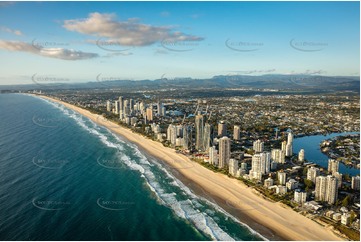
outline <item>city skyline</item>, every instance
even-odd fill
[[[35,74],[69,82],[84,82],[95,81],[99,74],[108,77],[133,80],[154,79],[182,77],[205,78],[217,75],[239,75],[296,74],[339,76],[359,76],[359,2],[229,2],[225,3],[209,2],[80,2],[14,2],[0,5],[1,35],[0,46],[1,64],[3,71],[0,77],[0,85],[19,84],[32,84],[31,77]]]

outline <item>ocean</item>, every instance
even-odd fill
[[[264,240],[264,238],[246,225],[241,223],[228,213],[211,201],[197,196],[180,181],[158,160],[142,152],[134,145],[77,113],[66,108],[62,105],[24,94],[1,94],[0,100],[0,240],[7,240]]]

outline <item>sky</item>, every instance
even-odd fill
[[[218,75],[230,75],[301,74],[335,76],[359,76],[360,58],[360,9],[359,2],[0,2],[0,85],[63,82],[82,82],[124,79],[137,80],[185,77],[206,78]]]

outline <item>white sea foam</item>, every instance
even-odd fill
[[[75,120],[77,124],[90,133],[97,136],[107,147],[115,148],[122,152],[127,145],[131,149],[138,159],[134,160],[123,153],[119,153],[118,158],[131,169],[140,172],[140,176],[146,181],[146,184],[149,188],[156,196],[158,201],[166,206],[170,207],[175,214],[179,217],[187,220],[195,226],[199,230],[207,234],[214,240],[225,240],[229,241],[234,239],[221,228],[218,225],[215,220],[211,217],[212,213],[207,210],[205,212],[199,211],[204,206],[198,201],[202,201],[236,222],[247,228],[253,233],[266,240],[265,238],[253,230],[248,226],[240,222],[234,217],[217,205],[212,203],[201,197],[196,196],[192,191],[176,178],[158,162],[154,160],[150,163],[146,156],[141,153],[136,145],[125,142],[117,136],[105,128],[107,135],[103,134],[102,131],[98,125],[89,120],[92,127],[88,126],[82,116],[74,112],[70,113],[70,110],[59,104],[54,104],[53,102],[46,100],[49,103],[58,108],[66,115]],[[162,171],[170,181],[168,185],[179,188],[182,192],[182,194],[186,194],[191,199],[181,200],[176,199],[178,194],[166,192],[160,183],[158,181],[163,178],[156,177],[153,171],[154,167],[152,163],[156,164],[156,167]],[[114,142],[110,140],[112,138],[116,140]],[[138,160],[139,164],[135,161]]]

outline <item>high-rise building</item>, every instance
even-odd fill
[[[153,119],[153,111],[152,107],[150,107],[146,109],[146,113],[147,119],[148,121],[152,121]]]
[[[286,151],[286,157],[289,157],[293,155],[293,133],[291,131],[288,133],[287,142],[285,153]]]
[[[256,153],[263,152],[264,148],[264,143],[262,141],[258,140],[256,141],[254,141],[253,144],[253,149]]]
[[[333,204],[336,202],[338,195],[338,181],[336,177],[334,176],[329,175],[328,177],[327,175],[327,181],[326,200],[329,204]]]
[[[115,109],[115,114],[119,114],[119,101],[115,101],[114,105]]]
[[[300,162],[304,162],[305,158],[305,153],[304,149],[301,149],[298,154],[298,159]]]
[[[307,194],[306,192],[302,192],[300,189],[296,189],[294,193],[294,201],[297,203],[301,204],[305,203],[307,198]]]
[[[338,172],[334,172],[333,175],[334,176],[337,178],[337,184],[338,188],[341,188],[342,184],[342,174]]]
[[[291,144],[292,146],[293,142],[293,133],[290,131],[288,134],[287,140],[287,144]]]
[[[129,109],[130,113],[132,113],[134,109],[134,100],[133,99],[129,99]]]
[[[336,202],[338,194],[338,187],[337,182],[338,182],[336,177],[331,175],[326,176],[328,177],[323,176],[319,176],[316,178],[315,195],[315,200],[318,201],[325,201],[329,203],[329,204],[333,204]]]
[[[271,152],[271,156],[272,160],[278,163],[283,163],[281,164],[285,163],[285,152],[283,150],[279,149],[272,149]]]
[[[259,179],[262,175],[267,174],[270,172],[270,153],[268,152],[261,152],[263,153],[256,154],[252,156],[252,170],[251,168],[249,175],[250,173],[251,178],[255,179]]]
[[[239,168],[238,164],[238,160],[234,159],[230,159],[229,162],[229,173],[233,176],[237,176],[237,173]]]
[[[307,171],[307,179],[312,181],[314,184],[316,181],[316,177],[318,177],[320,173],[320,169],[315,167],[309,167]]]
[[[338,172],[339,170],[339,161],[333,159],[329,159],[328,162],[328,172],[332,174],[335,172]]]
[[[230,158],[230,139],[227,137],[225,136],[219,139],[219,168],[223,168],[227,166]]]
[[[236,125],[234,126],[233,139],[236,140],[240,140],[240,126]]]
[[[119,96],[118,101],[119,99],[119,111],[122,112],[123,112],[124,108],[124,102],[123,104],[124,100],[122,96]]]
[[[123,108],[124,108],[123,112],[124,116],[126,116],[130,114],[129,105],[129,100],[124,100],[124,103]]]
[[[180,124],[176,126],[176,133],[178,137],[183,137],[183,126]]]
[[[226,124],[224,121],[220,121],[218,124],[218,136],[223,137],[227,135]]]
[[[281,171],[277,173],[278,181],[280,185],[285,185],[286,183],[286,173]]]
[[[110,101],[108,99],[106,106],[108,112],[111,112],[112,108],[111,106],[112,106]]]
[[[287,145],[287,141],[283,141],[281,144],[281,150],[285,152],[283,153],[286,153]]]
[[[351,182],[351,188],[354,190],[359,191],[360,189],[360,176],[353,176]]]
[[[327,182],[327,178],[324,176],[317,176],[315,182],[315,200],[318,201],[326,201],[326,196]]]
[[[203,150],[205,151],[209,150],[211,138],[211,125],[208,123],[207,122],[204,126],[204,131],[203,135],[204,133],[203,142]]]
[[[183,148],[188,150],[189,149],[191,148],[191,144],[192,134],[191,126],[188,125],[184,125],[183,128]]]
[[[167,140],[171,142],[170,143],[174,146],[176,145],[177,133],[177,129],[175,125],[171,124],[168,126],[167,133]]]
[[[196,136],[196,143],[195,148],[198,150],[202,150],[204,142],[203,140],[204,134],[204,126],[203,121],[204,123],[204,118],[202,114],[199,111],[195,118],[195,122]]]
[[[293,155],[292,146],[291,144],[287,144],[286,146],[286,150],[285,155],[287,157],[291,157]]]
[[[213,166],[218,166],[218,153],[215,146],[213,146],[209,148],[209,158],[210,164],[215,165]]]
[[[157,112],[158,116],[164,116],[162,111],[163,105],[164,104],[160,101],[158,101],[157,106]]]

